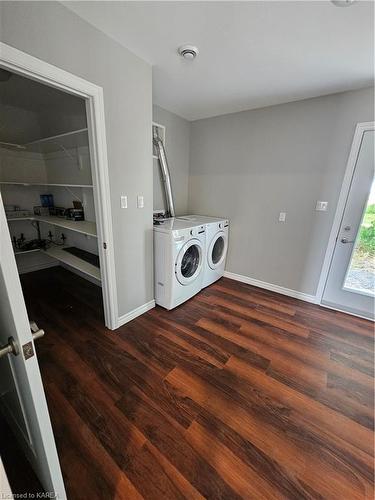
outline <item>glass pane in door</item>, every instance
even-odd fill
[[[344,290],[354,291],[358,293],[362,293],[366,295],[375,296],[375,182],[373,181],[371,190],[358,233],[356,241],[344,282]]]

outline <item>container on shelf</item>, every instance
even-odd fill
[[[47,216],[50,214],[49,209],[48,207],[38,206],[34,206],[33,209],[35,215],[42,216]]]

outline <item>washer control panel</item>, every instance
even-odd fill
[[[205,233],[205,227],[206,226],[203,225],[195,227],[190,230],[190,235],[195,237],[204,233]]]

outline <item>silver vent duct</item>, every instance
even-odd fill
[[[167,207],[167,212],[169,217],[175,217],[175,211],[172,190],[170,176],[166,154],[164,146],[162,141],[159,136],[157,127],[153,125],[153,141],[159,161],[163,180],[166,199]]]

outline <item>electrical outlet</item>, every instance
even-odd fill
[[[279,222],[286,222],[286,213],[284,212],[280,212],[279,217]]]

